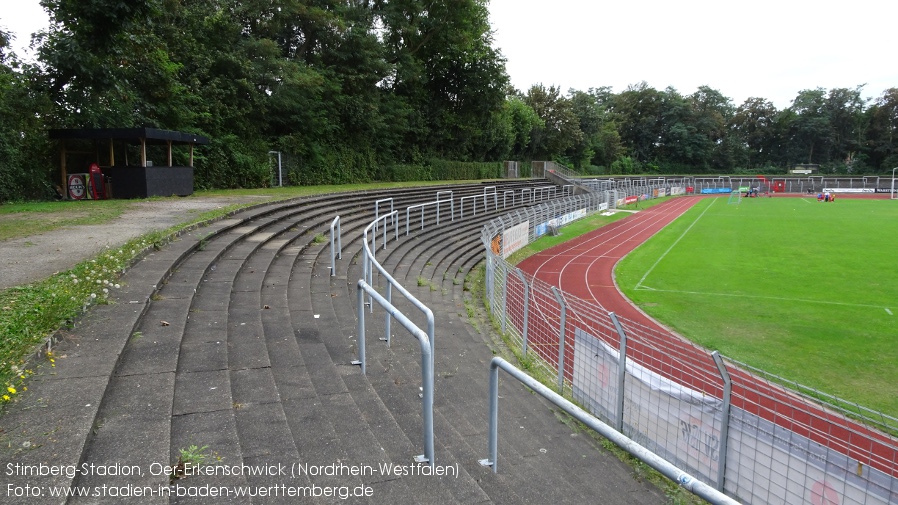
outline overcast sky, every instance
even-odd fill
[[[856,0],[841,3],[801,0],[759,0],[732,2],[713,0],[632,0],[608,2],[593,0],[488,0],[495,44],[507,59],[507,70],[515,87],[525,92],[533,84],[555,85],[565,92],[572,88],[585,91],[592,87],[611,86],[616,93],[643,80],[658,90],[671,86],[688,95],[702,85],[710,85],[739,105],[753,95],[771,100],[778,109],[786,108],[802,89],[848,87],[865,84],[863,97],[877,97],[887,88],[898,87],[897,36],[894,29],[898,5],[891,0]],[[47,26],[47,17],[36,0],[2,0],[5,5],[0,17],[0,24],[16,34],[15,50],[21,55],[33,32]]]
[[[616,93],[642,80],[658,90],[671,86],[688,95],[704,84],[712,87],[739,105],[753,95],[771,100],[779,109],[788,107],[801,89],[852,87],[866,83],[863,96],[878,96],[887,88],[898,87],[895,22],[898,6],[893,0],[858,0],[836,3],[800,0],[713,1],[709,0],[632,0],[607,2],[592,0],[489,0],[495,44],[507,58],[507,70],[515,87],[524,91],[533,84],[556,85],[566,92],[570,88],[586,91],[591,87],[611,86]]]

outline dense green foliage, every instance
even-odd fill
[[[639,82],[616,94],[606,87],[567,91],[538,84],[525,91],[510,88],[503,55],[493,46],[486,0],[371,0],[348,2],[325,0],[195,0],[187,3],[173,0],[41,0],[50,17],[51,27],[36,38],[37,64],[22,64],[9,51],[9,35],[0,30],[0,201],[51,195],[58,163],[55,145],[47,140],[47,128],[150,127],[196,132],[210,137],[212,144],[199,150],[195,161],[197,187],[256,187],[271,184],[273,150],[291,159],[290,184],[346,183],[414,177],[441,179],[448,173],[437,160],[496,163],[505,160],[554,159],[592,174],[781,172],[798,163],[820,164],[824,173],[884,173],[898,164],[898,88],[886,90],[876,99],[862,97],[863,89],[801,90],[790,107],[779,111],[764,98],[751,98],[740,106],[707,85],[686,96],[672,88],[657,90]]]
[[[898,376],[898,349],[893,342],[898,323],[894,302],[898,297],[898,272],[893,268],[895,237],[898,232],[898,208],[887,200],[840,199],[835,203],[819,203],[813,198],[771,198],[743,199],[740,205],[728,205],[726,197],[705,199],[621,261],[614,274],[621,290],[651,316],[705,347],[774,374],[892,415],[898,415],[898,398],[893,393]]]

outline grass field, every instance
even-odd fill
[[[728,204],[726,198],[705,199],[619,263],[615,273],[621,290],[647,313],[684,336],[705,347],[774,374],[898,417],[898,209],[895,201],[842,199],[832,204],[805,198],[743,199],[739,205]]]

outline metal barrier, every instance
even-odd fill
[[[385,298],[387,302],[392,303],[392,291],[394,287],[425,316],[427,327],[427,337],[432,346],[434,342],[435,325],[433,312],[415,297],[384,269],[382,265],[377,261],[374,252],[369,248],[368,233],[376,224],[376,220],[367,226],[363,232],[363,255],[362,262],[364,279],[369,285],[373,285],[373,272],[375,268],[387,282]],[[385,321],[386,331],[384,340],[389,346],[391,333],[390,322],[390,315],[388,314]],[[354,364],[360,364],[364,374],[365,368],[364,350],[360,345],[359,354],[359,362]],[[433,365],[434,349],[431,347],[431,368]],[[373,312],[373,297],[369,297],[369,304]],[[386,219],[397,212],[382,216],[378,219]],[[396,228],[396,238],[398,241],[398,222]]]
[[[554,404],[576,419],[651,467],[680,485],[687,490],[715,505],[738,505],[739,502],[696,479],[641,445],[619,433],[582,409],[512,365],[500,357],[495,357],[491,360],[489,372],[489,424],[488,445],[489,457],[479,461],[481,465],[491,467],[494,473],[497,473],[498,448],[498,372],[500,368],[529,388]]]
[[[440,204],[447,201],[450,203],[450,207],[451,221],[455,222],[454,221],[454,205],[453,192],[454,191],[450,190],[437,191],[437,224],[439,224],[440,218]],[[449,196],[448,200],[442,200],[440,196],[445,194],[448,194]]]
[[[408,206],[406,210],[406,235],[409,235],[410,224],[410,211],[417,208],[421,208],[421,230],[424,230],[424,222],[425,224],[424,211],[425,207],[432,205],[436,207],[436,224],[440,225],[440,204],[445,202],[448,200],[437,200],[434,201]],[[451,207],[452,219],[454,222],[454,203]]]
[[[511,194],[512,206],[516,205],[515,204],[514,201],[515,201],[514,197],[515,191],[513,190],[506,190],[504,191],[503,192],[503,208],[507,207],[506,199],[508,194]]]
[[[340,217],[336,216],[332,222],[330,228],[330,242],[331,276],[335,276],[335,271],[336,267],[335,260],[335,226],[336,228],[337,257],[342,260],[342,248],[340,226]]]
[[[366,371],[365,364],[365,336],[364,295],[366,294],[388,312],[388,319],[391,315],[418,340],[421,352],[422,388],[423,392],[422,403],[424,454],[415,457],[415,462],[434,465],[433,408],[434,381],[432,352],[433,346],[426,333],[421,330],[385,298],[363,280],[358,280],[357,287],[358,336],[360,359],[361,363],[354,363],[362,366],[363,375]]]
[[[495,210],[498,210],[498,197],[497,190],[496,186],[483,187],[484,208],[486,212],[488,205],[488,196],[493,196],[495,204]],[[493,192],[489,192],[490,188]]]
[[[391,204],[389,209],[391,213],[395,210],[393,204],[394,199],[391,197],[389,198],[380,199],[375,202],[375,221],[380,217],[379,210],[379,206],[381,203],[388,202]]]
[[[460,199],[460,217],[463,218],[464,216],[464,206],[465,200],[470,200],[472,203],[473,215],[477,216],[476,215],[476,205],[477,199],[481,198],[481,195],[471,195],[467,196],[462,196]]]

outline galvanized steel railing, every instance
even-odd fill
[[[554,404],[590,428],[617,445],[638,459],[698,496],[715,505],[738,505],[739,502],[700,481],[636,442],[620,433],[574,404],[500,357],[494,357],[491,361],[489,371],[489,409],[488,458],[480,460],[481,465],[491,467],[495,474],[498,468],[498,388],[500,368],[529,388]]]

